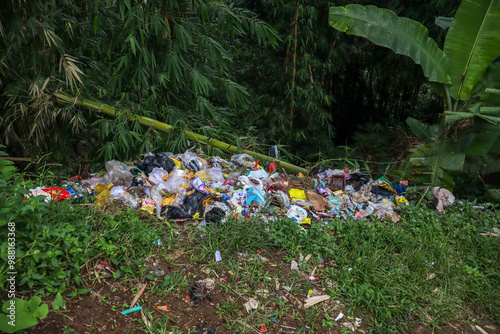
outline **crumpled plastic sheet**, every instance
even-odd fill
[[[105,185],[113,184],[115,186],[123,186],[127,187],[131,186],[132,182],[134,178],[130,171],[130,168],[125,164],[116,160],[106,161],[105,165],[107,172],[103,179],[101,183]]]
[[[445,212],[444,208],[447,207],[451,206],[455,202],[455,198],[453,194],[448,190],[443,188],[438,187],[434,187],[432,190],[432,197],[438,201],[436,208],[438,211],[443,213]]]

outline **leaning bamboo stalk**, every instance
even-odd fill
[[[288,172],[297,173],[301,173],[306,175],[310,172],[307,169],[279,160],[270,157],[250,150],[239,150],[237,146],[231,145],[218,140],[189,131],[184,131],[187,138],[193,141],[204,143],[222,150],[223,151],[234,154],[243,153],[249,154],[255,158],[259,159],[263,162],[273,162],[277,163]],[[106,104],[86,99],[80,99],[60,93],[54,93],[58,103],[61,104],[72,104],[92,109],[113,117],[117,117],[118,115],[116,108]],[[136,121],[145,126],[152,127],[163,132],[168,132],[174,128],[170,125],[147,117],[132,114],[128,117],[130,121]]]

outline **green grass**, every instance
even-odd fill
[[[370,315],[368,319],[374,332],[385,332],[403,329],[418,322],[433,327],[460,320],[468,305],[476,305],[495,321],[499,321],[500,293],[500,262],[498,258],[500,246],[497,238],[480,234],[499,226],[495,213],[478,214],[468,206],[457,205],[443,214],[424,206],[408,206],[403,213],[403,221],[399,227],[390,222],[370,221],[343,221],[335,219],[304,232],[294,223],[286,219],[276,221],[267,226],[258,219],[243,222],[229,221],[224,227],[207,229],[205,237],[200,240],[201,260],[212,262],[214,250],[221,250],[226,259],[236,252],[251,251],[264,247],[278,247],[286,250],[296,257],[301,253],[312,253],[313,257],[333,261],[337,264],[320,272],[323,282],[330,280],[337,286],[326,290],[333,298],[339,299],[348,306],[351,313],[362,312]],[[240,285],[264,284],[266,275],[257,261],[239,271],[235,263],[227,262],[227,268],[235,273],[234,290],[245,291]],[[319,316],[312,311],[305,311],[306,322],[320,322]],[[311,270],[312,264],[304,271]]]
[[[341,310],[348,318],[361,317],[375,334],[409,330],[415,323],[435,328],[450,324],[471,321],[471,307],[478,308],[483,316],[500,323],[500,238],[482,234],[500,226],[496,209],[481,213],[457,203],[444,214],[423,203],[405,206],[400,223],[372,220],[365,221],[332,219],[313,226],[306,231],[289,219],[270,220],[260,215],[248,220],[230,219],[224,224],[200,230],[188,224],[183,226],[158,221],[136,210],[127,210],[121,206],[109,207],[104,211],[92,205],[81,205],[67,201],[48,204],[35,199],[23,201],[23,180],[0,184],[1,195],[8,200],[0,204],[0,211],[7,214],[2,222],[16,221],[18,283],[24,290],[44,296],[70,287],[76,294],[86,292],[83,283],[96,278],[87,274],[100,259],[109,259],[114,270],[114,278],[121,279],[147,277],[149,272],[142,264],[152,254],[170,263],[172,250],[183,249],[197,273],[202,267],[220,273],[231,273],[223,282],[216,281],[218,289],[230,297],[217,306],[218,317],[226,319],[225,328],[235,333],[249,332],[247,325],[257,328],[260,324],[273,325],[272,318],[281,323],[294,320],[298,324],[297,333],[314,332],[317,326],[336,327],[333,320]],[[181,266],[162,278],[153,278],[156,284],[146,291],[161,298],[187,293],[191,273]],[[319,304],[308,309],[297,307],[294,300],[304,300],[309,289],[319,289],[340,304],[337,310],[334,304]],[[155,317],[144,311],[152,326],[144,326],[144,332],[182,331],[166,317]],[[254,297],[260,301],[259,309],[246,313],[243,306],[245,301]],[[290,260],[298,260],[301,255],[313,254],[309,260],[299,264],[299,271],[290,271]],[[0,268],[0,287],[6,287],[6,266]],[[315,269],[320,278],[313,283],[304,278]],[[0,245],[2,263],[6,260],[6,242]],[[218,249],[224,261],[216,263],[213,256]],[[152,242],[162,238],[163,248],[156,248]],[[287,299],[283,298],[283,286],[290,287]],[[339,320],[339,331],[346,331]],[[261,295],[264,289],[269,295]]]

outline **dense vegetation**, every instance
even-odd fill
[[[479,214],[465,202],[484,195],[488,201],[499,201],[500,145],[500,20],[500,0],[372,1],[275,0],[193,1],[169,0],[56,0],[34,1],[5,0],[0,3],[0,154],[32,160],[26,171],[19,172],[9,160],[0,159],[0,236],[9,222],[16,222],[16,266],[22,295],[56,296],[51,311],[64,307],[64,299],[87,294],[96,278],[90,274],[100,259],[110,259],[114,279],[130,282],[142,276],[156,282],[160,288],[147,289],[149,296],[184,293],[190,282],[180,271],[158,280],[142,264],[158,250],[151,241],[162,239],[166,251],[184,248],[198,272],[219,249],[226,260],[238,252],[288,252],[281,265],[296,296],[316,286],[289,269],[289,261],[307,253],[315,254],[311,262],[300,267],[306,273],[327,262],[319,284],[327,294],[345,304],[349,316],[361,314],[374,333],[410,330],[415,323],[437,328],[447,324],[472,321],[469,307],[477,308],[487,318],[499,322],[499,243],[493,232],[499,227],[495,205]],[[185,129],[265,154],[273,144],[279,147],[280,157],[296,164],[338,165],[380,176],[410,179],[410,206],[404,208],[399,226],[387,221],[332,220],[304,231],[289,219],[241,222],[233,218],[222,226],[201,232],[194,228],[172,225],[115,206],[104,210],[85,204],[45,202],[24,196],[31,187],[56,184],[84,162],[100,165],[109,159],[132,160],[142,153],[171,151],[177,153],[196,146],[209,154],[223,154],[220,150],[188,140]],[[267,285],[260,261],[241,269],[238,262],[226,262],[223,269],[237,274],[224,288],[230,294],[244,286]],[[465,199],[443,214],[434,210],[427,190],[434,185],[446,186]],[[56,93],[102,102],[117,108],[119,115],[114,119],[76,104],[64,105],[54,97]],[[302,325],[333,327],[332,310],[315,307],[295,314]],[[269,324],[272,318],[286,318],[287,304],[271,299],[273,314],[254,314],[245,319]],[[23,307],[30,327],[49,310],[36,296]],[[131,115],[150,117],[174,126],[166,134],[129,119]],[[8,244],[1,239],[0,287],[7,286]],[[237,318],[238,305],[229,298],[216,311],[221,318]],[[153,323],[159,331],[181,331],[164,319]],[[238,330],[236,322],[227,322],[227,330]],[[144,321],[144,331],[154,332]],[[256,291],[245,290],[245,298]]]
[[[31,2],[5,1],[2,5],[0,57],[2,61],[1,98],[3,109],[1,115],[2,140],[12,152],[29,155],[53,152],[52,157],[59,161],[95,157],[98,150],[102,157],[132,157],[168,142],[172,151],[188,146],[180,131],[167,137],[133,124],[125,126],[121,120],[100,119],[87,110],[57,106],[50,94],[59,90],[119,106],[126,112],[149,116],[175,126],[179,131],[186,128],[244,146],[252,146],[266,152],[269,145],[280,144],[283,153],[307,160],[336,156],[335,144],[352,143],[351,135],[356,131],[370,132],[365,123],[395,125],[411,116],[432,122],[441,110],[440,99],[430,93],[420,69],[404,58],[372,45],[368,41],[335,32],[328,24],[329,1],[239,1],[232,3],[221,1],[107,1],[37,1]],[[434,24],[434,16],[453,16],[460,1],[427,1],[423,2],[363,1],[363,4],[375,4],[424,23],[439,43],[443,43],[445,32]]]

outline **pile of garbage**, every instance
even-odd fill
[[[257,214],[273,219],[277,215],[285,216],[304,226],[323,219],[336,217],[362,219],[372,216],[382,220],[389,216],[395,223],[400,220],[398,211],[409,202],[404,197],[408,184],[405,180],[393,185],[385,177],[373,181],[368,174],[362,173],[357,170],[314,168],[307,177],[301,174],[294,176],[286,175],[274,162],[262,167],[254,158],[247,154],[233,155],[229,161],[216,157],[205,159],[190,151],[181,154],[163,153],[159,154],[147,153],[142,160],[137,161],[131,166],[115,160],[105,162],[106,172],[102,177],[94,176],[86,180],[78,176],[70,179],[60,187],[30,189],[33,196],[46,196],[48,200],[81,199],[86,195],[94,195],[97,205],[104,205],[111,201],[119,201],[129,207],[144,210],[162,219],[178,221],[199,220],[202,226],[209,224],[218,224],[231,216],[248,218]]]

